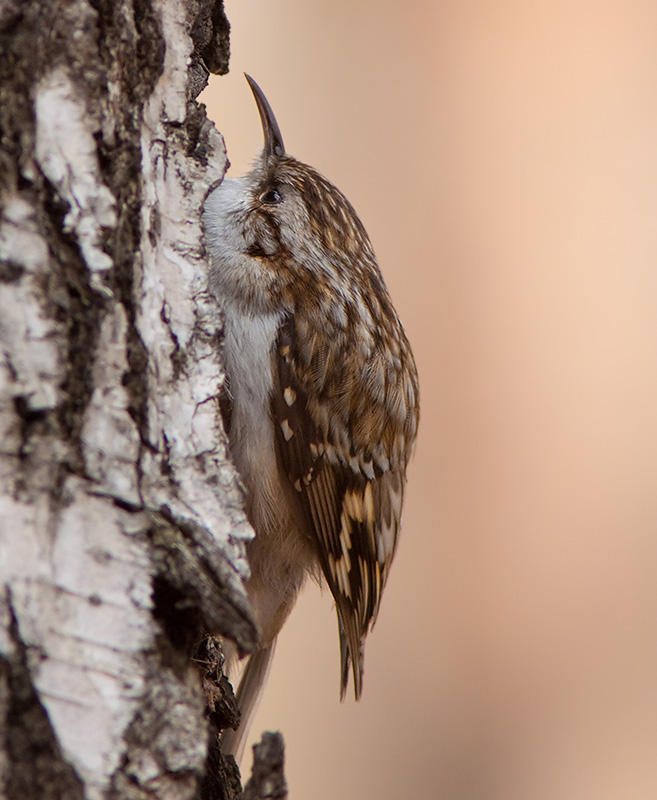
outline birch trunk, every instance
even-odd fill
[[[221,315],[207,288],[199,212],[208,189],[222,179],[227,164],[223,141],[194,99],[206,81],[205,64],[216,73],[227,70],[228,27],[220,0],[5,0],[0,3],[0,593],[0,796],[10,798],[182,798],[238,796],[240,785],[227,779],[219,750],[206,751],[217,735],[208,722],[220,717],[219,657],[205,633],[232,637],[244,652],[253,646],[255,633],[243,585],[247,572],[244,546],[251,533],[241,510],[241,491],[227,455],[217,400],[221,384]]]

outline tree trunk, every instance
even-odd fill
[[[219,410],[221,313],[206,288],[200,212],[207,190],[221,180],[227,164],[223,141],[194,99],[211,71],[226,72],[229,28],[219,0],[0,0],[0,659],[0,796],[10,798],[177,798],[239,796],[239,785],[217,747],[216,729],[234,721],[234,709],[220,674],[219,635],[231,637],[245,653],[254,645],[255,632],[243,585],[247,572],[244,543],[252,533],[243,516],[239,483],[228,460]]]

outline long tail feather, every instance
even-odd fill
[[[257,650],[250,656],[242,674],[237,695],[237,699],[241,714],[241,719],[239,727],[236,731],[230,730],[225,731],[222,736],[222,748],[225,754],[232,754],[239,765],[243,755],[250,726],[260,701],[262,694],[270,669],[275,649],[276,638],[267,647]]]

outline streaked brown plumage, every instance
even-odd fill
[[[341,697],[345,692],[351,663],[357,699],[362,691],[364,641],[376,618],[396,546],[402,507],[406,468],[416,436],[418,420],[418,380],[410,347],[382,279],[367,233],[345,196],[315,170],[286,154],[274,115],[259,87],[247,76],[257,102],[265,134],[265,150],[251,173],[241,179],[226,179],[207,199],[204,214],[207,246],[211,256],[210,285],[226,312],[225,356],[230,412],[227,421],[232,456],[247,489],[246,511],[257,535],[247,549],[252,573],[248,589],[260,631],[259,650],[251,657],[240,686],[240,700],[248,716],[257,699],[280,630],[307,575],[323,574],[336,601],[341,647]]]

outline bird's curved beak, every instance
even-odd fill
[[[248,74],[244,73],[247,80],[254,95],[260,116],[262,124],[265,142],[264,149],[264,155],[266,160],[284,155],[285,149],[281,133],[277,122],[273,112],[264,94],[258,85]]]

